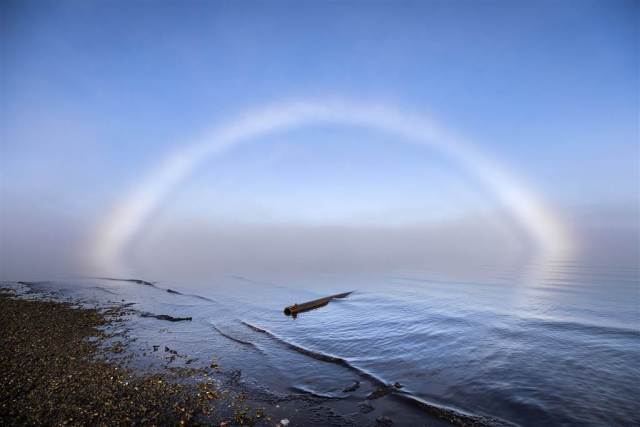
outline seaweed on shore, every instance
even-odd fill
[[[175,317],[163,314],[159,315],[147,312],[144,312],[139,315],[142,317],[150,317],[155,318],[160,320],[164,320],[173,322],[184,321],[192,321],[192,317]]]

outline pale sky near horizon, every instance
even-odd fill
[[[637,230],[640,177],[639,119],[640,4],[636,1],[495,1],[348,1],[342,2],[178,1],[4,1],[0,6],[0,115],[0,202],[3,269],[35,250],[40,229],[56,228],[49,241],[66,243],[61,234],[73,235],[73,245],[84,240],[104,212],[161,160],[167,152],[190,142],[202,131],[221,125],[248,110],[283,100],[333,98],[382,103],[424,113],[473,141],[477,148],[515,173],[547,202],[569,217],[595,215],[608,226],[625,225]],[[175,222],[207,220],[215,224],[264,222],[279,224],[403,225],[484,215],[496,206],[468,174],[437,152],[397,143],[398,138],[371,130],[336,126],[309,126],[294,131],[262,137],[207,162],[164,203],[158,216]]]

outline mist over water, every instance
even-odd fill
[[[454,411],[461,416],[481,416],[523,425],[627,425],[638,421],[636,396],[640,393],[640,319],[638,307],[640,243],[634,207],[565,209],[560,215],[573,239],[572,252],[549,255],[535,247],[528,233],[489,200],[489,209],[427,221],[387,225],[374,221],[321,223],[310,221],[248,221],[247,210],[235,217],[185,215],[183,198],[178,193],[134,237],[119,256],[127,262],[122,270],[108,270],[91,265],[87,252],[92,242],[91,223],[52,216],[44,222],[39,214],[14,206],[3,211],[2,280],[44,280],[32,286],[38,290],[98,303],[133,302],[136,311],[194,318],[168,335],[148,320],[133,320],[132,329],[141,349],[160,343],[206,359],[213,348],[226,369],[241,369],[244,382],[278,393],[306,394],[337,403],[364,400],[380,386],[398,383],[402,386],[384,408],[400,425],[411,425],[425,418],[424,405]],[[348,297],[293,319],[282,314],[285,306],[345,291],[356,291]],[[95,277],[136,278],[155,283],[155,287]],[[352,394],[343,391],[358,380],[362,385]]]
[[[4,215],[3,280],[44,280],[35,289],[102,303],[123,300],[134,303],[137,311],[194,317],[192,323],[180,326],[174,335],[159,334],[157,325],[134,320],[133,327],[142,347],[160,342],[195,355],[206,355],[213,348],[226,369],[241,369],[247,384],[259,384],[276,393],[304,393],[338,402],[364,398],[382,385],[400,383],[399,402],[387,409],[400,424],[413,424],[425,416],[419,405],[449,408],[461,414],[491,417],[521,425],[626,425],[639,421],[636,408],[640,374],[639,240],[633,208],[593,209],[564,214],[576,244],[571,253],[547,257],[532,249],[524,234],[499,212],[413,225],[249,224],[239,219],[221,224],[205,220],[185,222],[171,209],[154,219],[126,250],[127,269],[119,271],[92,270],[83,251],[88,240],[81,224],[44,223],[35,215],[16,211],[23,227],[7,227],[11,217]],[[283,315],[284,306],[346,291],[356,291],[347,298],[293,318]],[[140,278],[155,283],[154,287],[90,277]],[[359,380],[362,388],[353,396],[342,390]],[[169,288],[183,295],[165,292]]]

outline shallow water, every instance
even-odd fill
[[[353,275],[279,279],[260,277],[231,276],[204,281],[161,281],[154,287],[127,282],[95,279],[71,280],[47,285],[56,292],[104,301],[135,301],[137,310],[195,318],[191,323],[172,324],[172,344],[194,355],[216,353],[223,367],[242,369],[245,380],[278,392],[289,391],[337,399],[355,398],[343,390],[358,380],[362,386],[353,395],[362,400],[382,384],[400,383],[403,387],[395,390],[394,399],[421,402],[471,415],[486,416],[520,425],[628,425],[640,422],[638,399],[640,395],[640,276],[637,265],[615,266],[573,261],[555,261],[510,268],[483,267],[457,276],[433,271],[404,271],[382,276]],[[293,318],[283,315],[284,306],[352,289],[354,294]],[[420,410],[419,404],[411,415],[404,408],[393,413],[396,423],[408,425]],[[156,339],[154,328],[144,328],[158,320],[140,319],[138,335]],[[167,288],[179,291],[182,295],[165,292]]]

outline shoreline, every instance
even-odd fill
[[[212,376],[217,367],[212,364],[210,369],[200,368],[175,367],[159,372],[140,372],[127,366],[123,361],[132,357],[126,353],[120,329],[125,322],[126,307],[114,307],[105,309],[81,307],[79,303],[47,300],[41,298],[31,299],[22,298],[12,289],[0,288],[0,323],[2,332],[0,337],[0,420],[2,424],[38,425],[45,424],[73,424],[110,425],[114,424],[201,425],[279,425],[265,411],[265,407],[251,405],[246,394],[225,387]],[[170,359],[180,355],[166,347]]]
[[[43,418],[56,424],[119,424],[254,425],[283,426],[311,425],[334,426],[448,425],[471,426],[509,425],[501,420],[465,414],[426,403],[405,393],[401,384],[389,385],[356,369],[355,374],[360,380],[345,385],[342,397],[317,394],[303,386],[290,384],[280,391],[272,390],[266,377],[245,374],[234,361],[229,367],[228,350],[219,343],[203,352],[187,345],[191,330],[191,318],[152,314],[139,309],[137,301],[121,298],[99,301],[72,295],[63,296],[57,287],[41,286],[49,282],[0,282],[0,302],[7,307],[0,318],[2,347],[0,384],[4,389],[0,395],[0,421],[8,421],[12,424],[42,424]],[[31,364],[47,381],[31,386]],[[213,325],[213,329],[225,339],[237,344],[238,340]],[[58,339],[53,343],[47,333],[54,328]],[[235,361],[245,360],[245,352],[235,354]],[[94,376],[93,371],[107,372],[111,375]],[[32,356],[29,352],[34,345],[40,347]],[[70,398],[61,399],[60,395],[71,392]],[[179,294],[148,284],[160,291]],[[33,389],[24,394],[24,384]],[[218,356],[226,360],[221,368]],[[108,401],[107,408],[101,404],[102,399]],[[18,351],[6,351],[15,346]],[[5,382],[15,387],[4,387]]]
[[[262,385],[259,377],[247,384],[241,370],[227,370],[218,365],[215,349],[204,357],[183,353],[171,339],[151,346],[136,341],[133,318],[144,317],[125,299],[103,303],[91,303],[80,298],[60,297],[54,293],[34,289],[36,282],[2,282],[0,289],[0,424],[15,425],[129,425],[133,424],[166,425],[247,425],[289,427],[305,425],[332,426],[382,426],[405,425],[397,418],[411,409],[408,403],[395,399],[385,402],[376,396],[376,406],[385,412],[374,411],[371,400],[347,401],[319,395],[293,386],[287,394],[275,393]],[[445,426],[452,422],[424,413],[412,425]],[[162,323],[177,324],[153,317],[160,332],[168,330]]]

